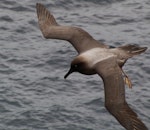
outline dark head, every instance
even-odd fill
[[[71,73],[76,72],[80,72],[81,73],[83,67],[83,63],[81,62],[77,63],[73,62],[72,61],[70,69],[66,74],[64,77],[66,79]]]
[[[86,59],[86,58],[82,56],[79,56],[77,57],[72,61],[70,69],[64,77],[66,79],[70,74],[74,72],[78,72],[82,74],[89,75],[95,74],[96,73],[94,69],[91,68],[89,64],[88,59]]]
[[[80,55],[76,57],[71,63],[70,69],[64,77],[66,79],[70,74],[74,72],[78,72],[84,74],[84,73],[86,70],[84,69],[88,68],[86,66],[87,61],[86,58],[85,58]]]

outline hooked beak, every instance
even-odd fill
[[[74,72],[74,71],[71,67],[69,71],[68,71],[64,77],[66,79],[70,74]]]

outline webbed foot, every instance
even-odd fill
[[[132,88],[132,82],[131,81],[125,72],[122,70],[122,72],[124,76],[124,81],[126,85],[130,88]]]

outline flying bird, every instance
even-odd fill
[[[71,43],[78,53],[78,54],[73,60],[70,65],[70,69],[64,77],[67,78],[70,74],[74,72],[78,72],[82,74],[89,75],[98,74],[102,79],[104,83],[105,99],[105,107],[118,121],[126,130],[148,130],[144,123],[139,119],[137,114],[130,108],[126,101],[125,96],[125,84],[132,88],[131,82],[129,78],[125,73],[122,68],[126,61],[130,58],[134,56],[142,53],[146,51],[147,47],[141,47],[137,45],[126,45],[114,48],[104,44],[94,39],[89,33],[78,27],[66,26],[59,25],[56,21],[53,15],[41,4],[37,2],[36,6],[39,26],[41,31],[43,35],[46,39],[56,39],[65,40]]]

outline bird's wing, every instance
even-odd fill
[[[37,3],[36,7],[37,11],[38,21],[39,25],[44,37],[46,38],[57,39],[66,40],[70,42],[78,52],[79,53],[83,52],[89,49],[97,47],[107,47],[107,46],[101,43],[100,43],[94,39],[93,39],[91,35],[82,29],[77,27],[66,26],[62,26],[58,25],[54,17],[42,4],[38,3]]]
[[[144,124],[138,117],[136,113],[129,107],[125,99],[125,90],[124,81],[122,75],[121,69],[120,68],[116,62],[116,58],[114,57],[109,57],[111,58],[107,58],[107,59],[100,62],[95,65],[95,69],[99,75],[103,80],[104,84],[105,96],[105,106],[110,113],[118,120],[120,124],[126,128],[126,130],[148,130],[148,129]]]

